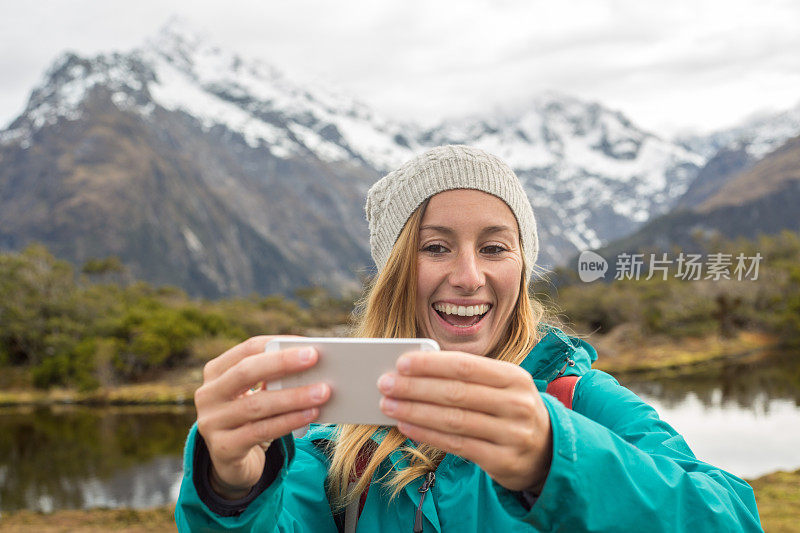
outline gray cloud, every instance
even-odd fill
[[[223,47],[270,62],[294,78],[325,80],[376,106],[378,111],[399,117],[431,120],[449,115],[490,109],[497,104],[522,105],[542,90],[556,90],[611,104],[651,129],[686,127],[711,129],[766,106],[792,106],[800,97],[789,89],[800,79],[800,3],[784,0],[680,0],[659,6],[638,0],[570,0],[565,2],[512,0],[457,0],[430,2],[420,0],[392,3],[345,0],[335,3],[324,0],[258,3],[242,0],[219,2],[170,0],[144,0],[124,6],[85,0],[7,4],[0,25],[0,47],[14,52],[0,56],[0,124],[6,123],[22,110],[29,92],[52,60],[66,48],[87,54],[134,48],[175,12],[209,33]]]

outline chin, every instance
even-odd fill
[[[483,356],[489,352],[486,342],[480,341],[453,341],[437,340],[438,343],[443,351],[458,351]]]

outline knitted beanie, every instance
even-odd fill
[[[519,180],[512,170],[499,158],[479,149],[461,145],[448,145],[434,148],[410,160],[375,183],[368,191],[365,209],[369,225],[371,254],[379,271],[384,268],[394,245],[409,217],[427,198],[444,191],[456,189],[473,189],[491,194],[501,199],[510,207],[518,223],[526,266],[526,280],[530,275],[538,254],[538,239],[533,209]]]

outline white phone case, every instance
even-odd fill
[[[323,382],[331,386],[331,397],[321,408],[316,423],[338,424],[342,423],[388,425],[395,425],[395,420],[383,414],[379,409],[380,393],[375,383],[382,374],[394,370],[397,358],[404,353],[412,351],[439,351],[438,343],[431,339],[351,338],[280,338],[271,340],[265,347],[266,353],[292,348],[311,346],[317,350],[319,357],[317,364],[303,372],[289,375],[280,380],[267,383],[266,390],[276,390]],[[307,428],[294,431],[295,436],[303,436]]]

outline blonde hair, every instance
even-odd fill
[[[385,483],[393,498],[410,482],[436,468],[445,455],[443,451],[422,442],[417,447],[403,446],[407,438],[395,427],[388,428],[380,426],[347,424],[338,427],[335,439],[331,444],[332,456],[328,478],[328,491],[335,508],[343,507],[354,501],[367,487],[381,462],[397,449],[401,449],[409,461],[409,466],[393,473]],[[367,291],[356,310],[354,334],[359,337],[404,338],[420,336],[420,327],[416,316],[417,268],[417,256],[419,244],[419,228],[427,204],[427,200],[413,212],[400,234],[385,265]],[[527,355],[540,338],[539,325],[548,313],[540,302],[530,297],[525,276],[520,276],[520,290],[518,300],[510,318],[510,325],[489,356],[499,360],[519,364]],[[353,487],[348,488],[351,477],[355,477],[358,455],[364,447],[371,456],[362,474]],[[378,431],[386,434],[378,446],[371,439]]]

